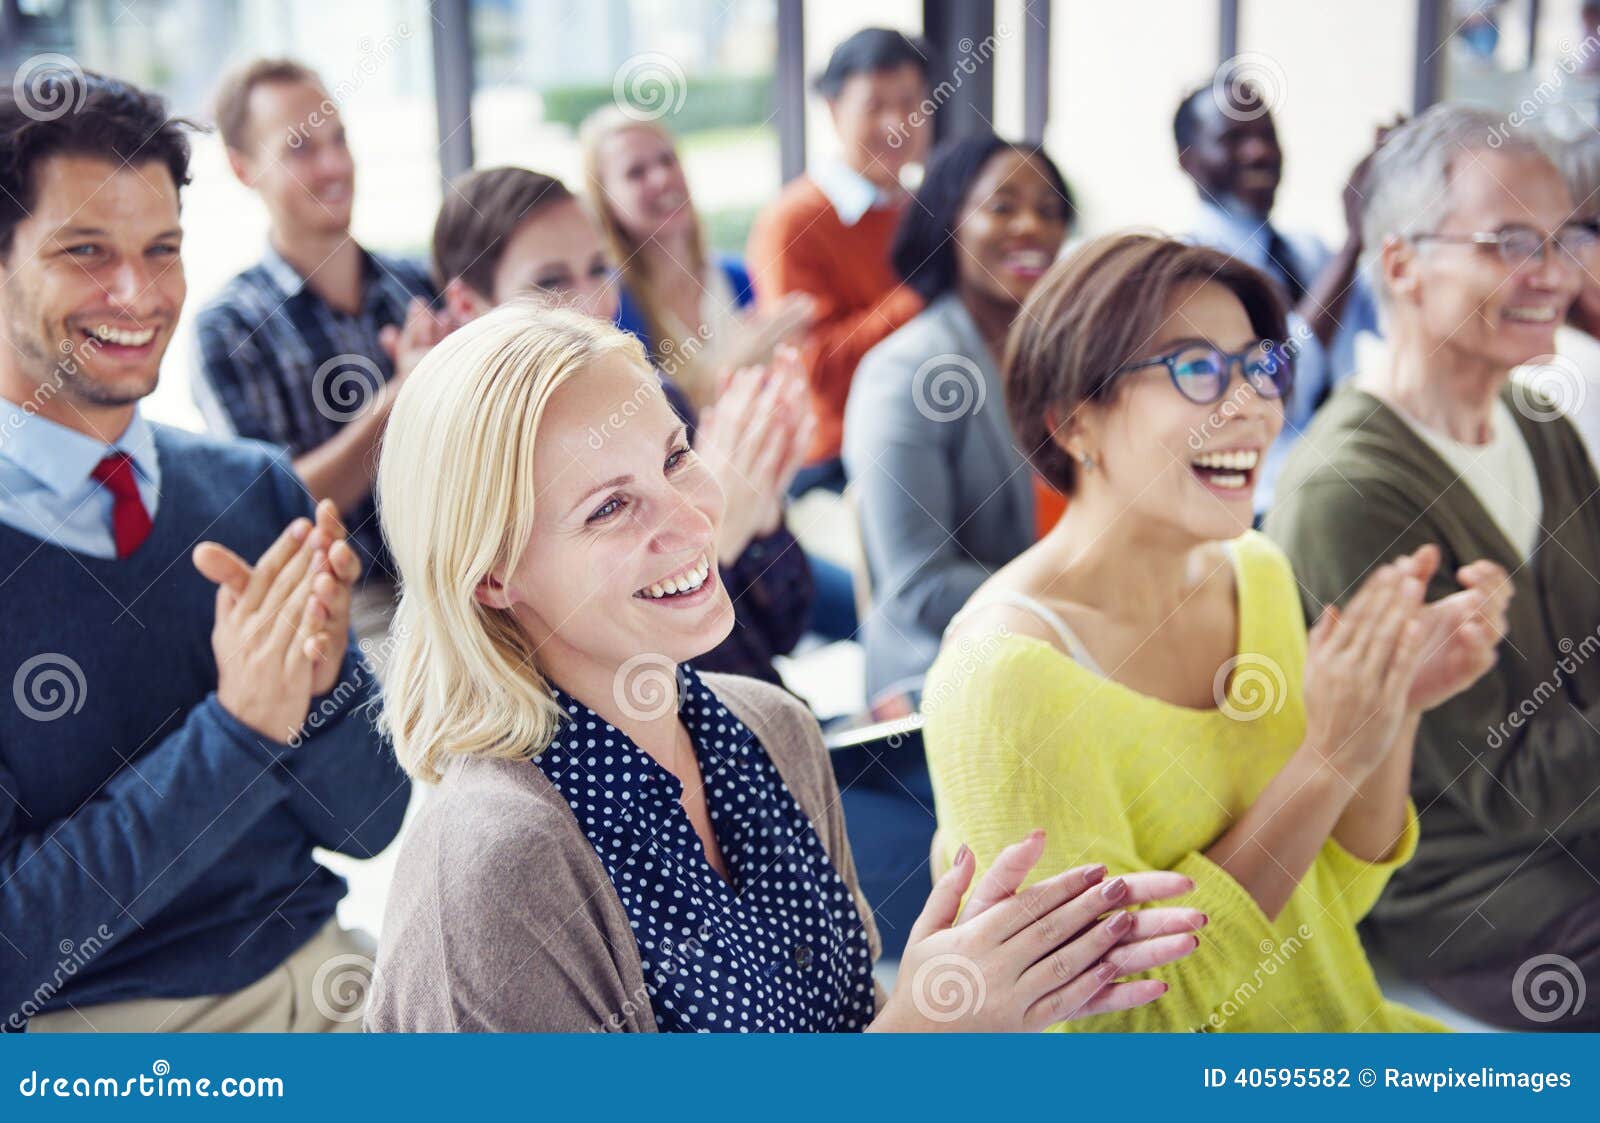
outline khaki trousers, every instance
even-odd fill
[[[128,1000],[40,1014],[29,1020],[27,1032],[359,1032],[366,997],[370,986],[375,944],[365,932],[348,932],[331,919],[312,939],[264,977],[238,991],[227,994],[178,999],[158,998]]]

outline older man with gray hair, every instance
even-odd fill
[[[1413,695],[1420,731],[1412,766],[1412,791],[1422,819],[1422,844],[1369,917],[1370,936],[1399,968],[1476,1018],[1515,1028],[1600,1029],[1600,1001],[1582,1001],[1586,990],[1600,991],[1600,560],[1600,480],[1572,424],[1550,401],[1509,378],[1511,369],[1555,352],[1554,331],[1579,290],[1579,258],[1594,247],[1594,228],[1574,222],[1570,191],[1539,141],[1480,109],[1439,105],[1393,133],[1373,162],[1363,225],[1364,257],[1378,292],[1389,347],[1323,408],[1287,466],[1266,528],[1293,559],[1308,616],[1344,602],[1372,567],[1431,543],[1440,554],[1427,599],[1475,589],[1428,639],[1440,668],[1457,656],[1450,637],[1480,613],[1503,614],[1508,628],[1493,669],[1455,697],[1433,697],[1425,680]]]

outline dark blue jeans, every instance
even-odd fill
[[[932,787],[919,734],[894,747],[874,744],[838,750],[830,754],[839,785],[849,840],[862,891],[873,910],[885,957],[899,958],[910,931],[923,908],[931,888],[929,854],[935,827]]]

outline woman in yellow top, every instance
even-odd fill
[[[1100,1020],[1093,1027],[1138,1030],[1440,1030],[1438,1023],[1383,999],[1355,930],[1393,871],[1413,854],[1418,826],[1407,792],[1418,715],[1463,689],[1489,668],[1504,627],[1504,571],[1484,561],[1459,571],[1463,592],[1425,606],[1421,597],[1439,557],[1431,546],[1375,570],[1341,608],[1327,607],[1307,636],[1296,580],[1283,554],[1251,528],[1253,482],[1264,451],[1281,429],[1290,373],[1283,305],[1266,277],[1211,250],[1135,233],[1096,240],[1053,268],[1034,290],[1009,339],[1005,378],[1010,419],[1039,473],[1070,498],[1065,516],[1043,540],[994,575],[952,624],[924,692],[925,731],[942,839],[971,846],[982,869],[1022,830],[1047,831],[1041,870],[1066,868],[1093,854],[1117,872],[1155,867],[1184,872],[1197,886],[1186,902],[1210,916],[1197,952],[1151,976],[1170,985],[1163,1002]]]

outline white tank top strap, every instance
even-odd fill
[[[1025,594],[1010,590],[992,590],[981,599],[963,607],[951,620],[947,630],[972,613],[991,604],[1004,604],[1022,609],[1037,617],[1050,627],[1071,658],[1085,669],[1101,677],[1106,676],[1080,639],[1060,616],[1041,602]]]

